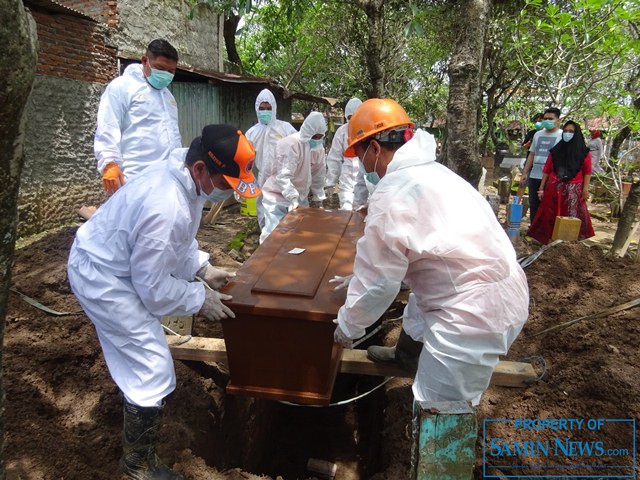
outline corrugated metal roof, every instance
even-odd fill
[[[262,84],[280,93],[284,99],[293,98],[309,102],[322,103],[333,106],[337,103],[337,99],[328,97],[322,97],[302,92],[293,92],[276,82],[274,79],[220,72],[179,65],[177,69],[205,77],[227,83],[248,84]],[[120,58],[126,60],[134,60],[138,61],[140,57],[130,57],[119,55]]]
[[[100,23],[96,19],[77,10],[66,6],[53,0],[24,0],[23,2],[25,6],[35,10],[45,10],[49,12],[61,13],[81,18],[90,20],[96,23]]]

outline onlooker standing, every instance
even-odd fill
[[[520,186],[528,186],[529,195],[530,219],[534,220],[539,204],[539,199],[535,194],[540,188],[540,184],[542,177],[542,171],[550,151],[560,140],[562,136],[562,131],[558,128],[560,113],[558,108],[552,107],[545,110],[543,116],[542,127],[543,129],[535,133],[529,151],[523,170],[520,182]]]
[[[325,186],[332,188],[339,182],[339,198],[341,210],[352,210],[354,203],[354,190],[357,180],[359,169],[359,162],[357,158],[345,157],[344,152],[347,146],[347,140],[348,124],[349,120],[358,107],[363,103],[359,98],[352,98],[347,103],[345,107],[345,114],[346,122],[337,129],[333,138],[331,148],[326,158],[327,168],[327,174]]]
[[[304,121],[299,131],[277,142],[276,147],[276,157],[271,175],[266,178],[262,187],[265,218],[265,224],[260,237],[260,244],[264,241],[287,213],[301,206],[305,207],[309,206],[308,197],[310,190],[313,195],[313,200],[320,202],[326,198],[324,191],[324,183],[326,171],[325,154],[323,147],[323,140],[326,129],[326,122],[321,112],[311,112]]]
[[[542,122],[544,118],[544,113],[538,113],[532,118],[532,122],[534,122],[534,129],[529,130],[526,134],[524,139],[522,143],[522,150],[528,151],[531,145],[531,143],[536,132],[542,128]]]
[[[586,144],[591,154],[592,164],[593,173],[604,173],[604,170],[600,162],[603,157],[604,153],[604,149],[602,140],[601,136],[601,131],[596,129],[590,130],[591,140]]]
[[[295,133],[295,129],[290,123],[277,119],[277,105],[275,97],[271,91],[264,89],[258,95],[255,102],[255,107],[258,123],[253,126],[246,132],[246,136],[253,145],[256,153],[254,165],[254,174],[257,178],[260,186],[273,172],[273,167],[275,160],[276,143],[281,139]],[[261,194],[256,201],[257,218],[260,228],[264,228],[265,221],[264,216],[263,198]]]
[[[176,101],[170,91],[166,88],[172,81],[177,67],[178,53],[170,43],[162,39],[156,39],[149,44],[140,64],[129,65],[125,70],[123,75],[110,82],[100,100],[94,146],[98,170],[102,173],[105,190],[112,194],[128,180],[142,171],[151,164],[168,158],[172,150],[182,146],[178,123],[178,114]]]
[[[556,216],[567,216],[579,218],[581,222],[579,241],[595,235],[592,225],[586,202],[588,198],[588,192],[592,171],[592,159],[579,125],[572,121],[567,121],[563,127],[562,140],[551,150],[543,170],[543,175],[537,195],[542,201],[538,213],[534,218],[527,234],[543,244],[547,244],[552,237]]]

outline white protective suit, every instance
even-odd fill
[[[253,171],[261,187],[266,179],[265,172],[272,172],[275,161],[275,154],[276,144],[279,140],[297,132],[296,130],[290,123],[276,119],[277,111],[277,105],[275,97],[269,89],[263,89],[256,98],[255,105],[256,115],[258,115],[260,103],[267,102],[272,106],[272,117],[269,123],[265,125],[259,122],[248,130],[245,135],[254,147],[256,155],[254,162],[254,167],[257,171]],[[264,229],[264,208],[262,202],[262,194],[256,200],[256,204],[259,226]]]
[[[325,199],[324,184],[326,171],[325,152],[323,148],[310,149],[309,140],[316,134],[324,134],[326,130],[326,122],[321,112],[311,112],[302,125],[300,131],[277,142],[276,147],[276,161],[268,176],[262,186],[263,202],[265,213],[265,224],[260,237],[261,244],[287,213],[290,205],[296,200],[300,206],[308,206],[308,194],[312,192],[314,201],[321,201]]]
[[[352,210],[354,202],[354,188],[356,184],[360,162],[357,157],[344,157],[344,152],[348,145],[348,121],[337,129],[334,135],[331,147],[326,159],[327,167],[327,174],[325,186],[330,187],[334,187],[337,181],[339,184],[339,198],[341,210]],[[352,98],[347,103],[345,109],[345,117],[349,118],[363,102],[356,98]]]
[[[124,74],[108,84],[101,98],[98,111],[97,126],[94,142],[94,149],[98,170],[102,173],[107,163],[116,162],[127,180],[132,178],[153,163],[167,159],[173,149],[182,147],[179,130],[177,104],[171,92],[166,88],[158,90],[149,85],[144,76],[141,64],[133,64],[126,67]]]
[[[419,401],[451,401],[468,400],[476,404],[489,383],[494,368],[521,330],[527,318],[529,295],[525,274],[517,262],[514,249],[485,199],[463,179],[435,161],[435,139],[428,133],[418,130],[413,138],[397,151],[370,198],[364,236],[358,241],[353,278],[349,285],[346,302],[338,314],[339,327],[352,339],[360,338],[394,301],[403,280],[412,290],[404,313],[403,328],[413,339],[424,343],[413,387],[414,398]]]
[[[160,321],[160,316],[187,315],[200,311],[205,299],[204,284],[194,281],[195,273],[208,262],[209,255],[198,250],[195,236],[200,223],[204,199],[199,197],[189,172],[181,163],[171,161],[154,165],[125,185],[114,195],[78,230],[68,261],[68,277],[73,291],[84,310],[95,326],[110,374],[129,402],[144,407],[159,406],[163,398],[174,390],[176,382],[173,362]],[[187,149],[180,149],[182,157]]]

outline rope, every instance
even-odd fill
[[[386,379],[372,389],[360,395],[344,400],[326,405],[308,405],[298,404],[286,401],[279,401],[280,403],[292,406],[301,407],[308,407],[319,408],[339,406],[348,404],[358,400],[367,396],[386,384],[395,377],[387,377]]]
[[[176,343],[172,344],[175,345],[182,345],[186,343],[192,339],[194,337],[191,335],[187,335],[181,340]],[[164,329],[171,334],[179,337],[183,337],[183,336],[179,334],[163,324],[161,324]]]
[[[83,311],[81,310],[74,312],[60,312],[47,307],[30,297],[10,287],[10,291],[11,291],[19,295],[24,301],[33,306],[51,315],[58,316],[63,316],[78,315],[83,314]]]
[[[527,335],[527,337],[534,337],[559,329],[567,327],[584,320],[591,320],[603,317],[629,309],[640,305],[640,297],[636,299],[626,303],[605,310],[597,313],[575,319],[554,326],[533,334],[531,335]]]
[[[556,240],[539,249],[538,251],[531,255],[527,257],[523,257],[517,260],[523,269],[529,266],[541,256],[544,251],[550,248],[563,242],[563,240]]]
[[[522,362],[530,363],[536,372],[537,374],[537,370],[541,370],[541,372],[535,380],[529,380],[525,381],[525,384],[528,385],[541,381],[545,375],[547,370],[547,366],[546,361],[543,356],[537,355],[533,355],[535,356],[525,357],[517,361]]]

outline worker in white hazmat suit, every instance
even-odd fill
[[[403,281],[411,288],[411,292],[403,317],[403,332],[396,348],[369,347],[368,355],[375,360],[398,361],[400,354],[419,357],[413,390],[416,401],[470,401],[476,405],[488,385],[494,368],[520,332],[528,315],[528,288],[525,274],[517,262],[514,249],[485,199],[463,179],[435,161],[436,144],[433,136],[421,130],[412,135],[413,124],[399,104],[390,99],[369,99],[355,112],[349,124],[349,144],[346,154],[357,155],[365,168],[367,181],[376,187],[370,197],[364,235],[358,242],[352,277],[332,279],[339,284],[337,289],[348,287],[346,301],[339,311],[334,339],[347,348],[375,322],[393,302]],[[411,352],[416,341],[419,352]]]
[[[209,255],[199,251],[195,237],[198,230],[205,201],[220,202],[235,192],[244,197],[256,197],[260,192],[251,170],[254,156],[253,147],[241,132],[228,125],[208,125],[191,144],[184,162],[157,162],[122,187],[78,230],[68,261],[68,277],[73,291],[87,315],[95,326],[110,374],[124,395],[124,452],[120,465],[130,479],[182,479],[158,461],[155,449],[165,397],[175,389],[176,380],[173,362],[160,320],[161,316],[177,316],[199,313],[211,321],[236,316],[222,301],[232,298],[217,291],[227,282],[230,274],[209,264]],[[196,281],[196,276],[201,277],[206,284]]]
[[[275,150],[277,141],[297,132],[295,128],[289,123],[276,118],[277,112],[277,105],[275,97],[271,91],[264,89],[256,96],[255,107],[258,123],[252,127],[246,132],[246,136],[253,145],[256,155],[253,174],[257,176],[258,184],[262,185],[272,172],[275,161]],[[262,196],[259,196],[256,201],[257,216],[260,229],[264,228],[264,209],[262,203]]]
[[[327,169],[327,174],[325,184],[332,192],[337,182],[339,185],[339,189],[338,193],[341,210],[352,210],[354,199],[354,188],[356,184],[359,168],[359,162],[357,157],[345,157],[344,152],[347,147],[347,143],[348,121],[356,110],[363,102],[357,98],[352,98],[347,103],[345,107],[345,117],[347,121],[337,129],[332,140],[332,144],[326,159]]]
[[[301,206],[305,207],[309,206],[308,195],[311,190],[314,202],[321,202],[325,199],[324,186],[326,171],[325,154],[323,146],[323,140],[326,130],[326,122],[321,112],[311,112],[301,126],[300,131],[277,142],[276,147],[276,157],[272,170],[262,186],[263,203],[265,212],[265,225],[261,232],[260,243],[264,241],[287,213]]]
[[[99,106],[94,146],[98,169],[103,176],[103,183],[106,191],[113,193],[122,185],[153,163],[167,160],[173,149],[182,147],[178,124],[178,113],[176,101],[167,87],[174,77],[178,60],[178,54],[174,47],[165,40],[157,39],[150,43],[141,63],[127,66],[123,75],[110,82],[102,95]]]

